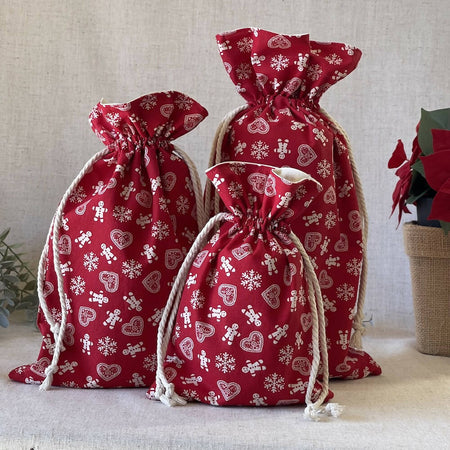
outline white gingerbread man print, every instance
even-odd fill
[[[94,221],[98,221],[102,223],[103,223],[104,219],[104,215],[108,210],[108,209],[104,207],[104,203],[103,201],[99,201],[97,205],[98,206],[94,206],[91,208],[95,211],[94,220]]]

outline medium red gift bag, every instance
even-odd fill
[[[247,28],[217,35],[218,46],[226,71],[247,103],[226,116],[218,129],[211,154],[210,165],[229,160],[258,162],[278,166],[288,165],[304,171],[320,181],[324,189],[292,226],[294,232],[302,238],[304,246],[311,258],[321,287],[327,321],[330,373],[331,377],[356,378],[381,373],[381,369],[368,354],[361,350],[362,321],[367,270],[366,255],[367,218],[361,185],[352,156],[350,146],[344,131],[319,105],[320,98],[326,90],[354,70],[361,56],[360,50],[344,44],[312,42],[307,35],[283,35],[252,28]],[[205,193],[205,207],[213,214],[223,209],[217,194],[211,199],[212,186],[208,182]]]
[[[18,367],[9,374],[12,380],[42,385],[41,390],[53,385],[84,388],[149,386],[154,380],[156,365],[156,339],[158,324],[174,279],[183,260],[203,223],[199,178],[192,163],[182,150],[170,142],[195,128],[207,115],[206,110],[192,99],[181,93],[171,91],[147,95],[125,104],[98,104],[90,114],[91,127],[106,147],[89,161],[66,192],[55,215],[41,259],[38,281],[40,300],[38,324],[44,340],[35,363]]]
[[[338,416],[338,407],[320,405],[333,395],[328,390],[328,365],[323,310],[318,282],[310,261],[301,243],[291,230],[291,226],[320,189],[320,184],[300,170],[247,163],[226,162],[209,169],[207,175],[217,189],[229,213],[220,213],[209,221],[193,245],[180,270],[159,327],[158,340],[158,366],[156,384],[148,393],[149,398],[155,397],[169,405],[184,403],[183,399],[194,400],[214,405],[239,405],[256,406],[307,403],[307,416],[316,418],[324,411]],[[317,378],[321,361],[325,369],[320,383]],[[218,231],[205,243],[216,224],[220,224]]]

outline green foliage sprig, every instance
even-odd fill
[[[8,245],[5,241],[10,231],[10,228],[0,233],[0,326],[5,327],[9,326],[9,319],[10,313],[16,310],[26,310],[30,320],[35,320],[37,312],[38,298],[36,287],[37,287],[37,279],[22,258],[23,254],[16,251],[21,245]]]

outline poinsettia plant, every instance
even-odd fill
[[[421,110],[421,117],[417,129],[417,135],[413,141],[411,156],[408,160],[402,140],[398,140],[397,145],[388,163],[388,168],[397,169],[395,173],[399,178],[393,193],[393,201],[392,214],[398,207],[398,216],[399,224],[403,213],[410,213],[407,204],[416,204],[422,199],[428,197],[432,199],[431,211],[428,220],[438,220],[446,235],[450,229],[450,108],[431,111]]]

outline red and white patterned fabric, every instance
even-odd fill
[[[291,233],[291,229],[313,197],[319,193],[320,185],[308,175],[298,170],[248,163],[225,162],[209,169],[206,174],[213,183],[230,214],[222,213],[211,219],[196,241],[181,268],[160,324],[157,383],[148,393],[149,398],[156,397],[169,404],[183,401],[179,397],[215,405],[236,405],[259,406],[317,402],[321,403],[333,395],[328,390],[328,373],[324,386],[317,379],[320,360],[318,308],[315,292],[320,290],[316,282],[316,289],[306,274],[305,252],[299,240]],[[215,226],[220,221],[220,228],[205,244]],[[310,265],[309,276],[315,278],[314,271]],[[326,343],[323,338],[322,346],[326,356]],[[324,326],[322,309],[322,336],[324,339]],[[310,385],[309,401],[307,393]]]
[[[147,95],[125,104],[98,104],[90,114],[90,126],[107,147],[90,160],[65,195],[55,216],[41,260],[39,279],[42,300],[37,322],[44,339],[37,360],[31,364],[18,367],[9,374],[11,379],[27,383],[53,385],[83,388],[149,386],[154,380],[156,365],[156,339],[158,324],[176,274],[201,226],[202,209],[198,197],[198,176],[181,151],[170,142],[195,128],[208,114],[196,101],[181,93],[171,91]]]
[[[357,331],[353,337],[360,336],[363,308],[363,290],[359,292],[363,262],[364,220],[361,212],[362,194],[354,168],[345,133],[319,106],[319,100],[326,90],[354,70],[361,56],[360,50],[341,43],[324,43],[311,41],[308,35],[283,35],[252,28],[246,28],[217,35],[218,48],[226,70],[247,105],[227,116],[218,131],[210,165],[225,161],[247,161],[280,166],[288,165],[308,173],[322,184],[324,190],[292,225],[293,230],[301,239],[314,264],[321,288],[326,311],[330,369],[331,376],[342,378],[358,378],[381,373],[381,369],[367,353],[350,346],[353,318],[358,315],[353,325]],[[205,200],[212,215],[222,209],[217,197],[209,204],[211,187],[207,186]]]

